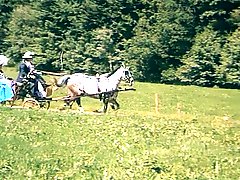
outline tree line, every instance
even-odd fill
[[[0,52],[9,57],[12,65],[18,64],[24,51],[33,51],[40,55],[35,57],[34,61],[39,69],[54,71],[82,72],[92,74],[110,71],[110,66],[116,67],[120,63],[124,63],[131,68],[136,79],[140,81],[185,84],[204,86],[240,87],[240,0],[234,0],[40,0],[0,0]]]

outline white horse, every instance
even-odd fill
[[[88,96],[94,98],[102,100],[104,104],[102,109],[97,111],[98,112],[102,112],[106,113],[108,105],[109,102],[111,106],[115,110],[119,109],[119,105],[116,99],[117,99],[118,93],[118,89],[121,81],[127,81],[132,87],[134,80],[132,74],[129,69],[122,66],[111,73],[107,73],[99,76],[89,76],[82,73],[77,73],[70,75],[66,75],[60,78],[55,84],[59,87],[66,85],[69,91],[70,98],[71,100],[67,102],[66,103],[71,106],[70,104],[72,101],[76,101],[80,109],[80,111],[84,111],[83,110],[80,97],[84,96]]]

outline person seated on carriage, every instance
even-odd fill
[[[6,56],[2,55],[0,55],[0,103],[7,101],[5,100],[9,100],[14,96],[14,92],[13,89],[14,83],[12,78],[9,78],[4,75],[3,68],[4,65],[7,65],[8,61],[8,58]]]
[[[29,51],[27,51],[22,57],[23,60],[22,61],[19,66],[19,71],[18,76],[16,81],[19,83],[27,82],[30,83],[31,88],[31,92],[32,96],[37,98],[40,99],[45,99],[46,97],[46,93],[44,89],[46,88],[46,83],[44,79],[42,78],[41,73],[36,71],[34,66],[32,62],[33,60],[34,53]]]

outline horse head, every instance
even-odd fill
[[[130,86],[133,86],[134,82],[134,79],[132,74],[129,68],[125,67],[126,66],[121,66],[121,68],[120,68],[122,72],[122,80],[128,83],[129,83]]]

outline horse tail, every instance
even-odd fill
[[[70,75],[66,75],[62,77],[58,80],[55,78],[54,77],[55,84],[57,87],[61,87],[67,84],[68,80],[70,79]]]

